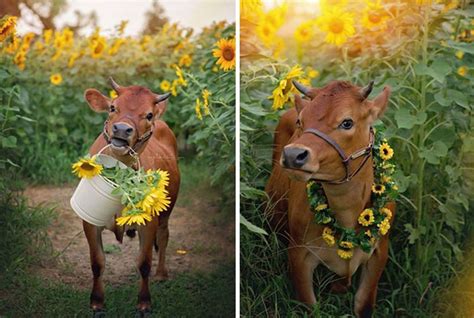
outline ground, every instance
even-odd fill
[[[170,239],[167,251],[167,263],[171,280],[179,274],[190,272],[211,272],[223,263],[233,259],[235,254],[234,244],[235,228],[234,222],[230,222],[224,217],[222,212],[215,200],[212,196],[203,195],[202,191],[192,192],[187,191],[179,198],[170,218]],[[82,229],[82,220],[70,209],[69,201],[76,185],[54,186],[43,185],[26,187],[24,193],[30,205],[35,206],[39,204],[54,207],[58,217],[48,229],[48,234],[54,250],[54,259],[34,270],[42,277],[51,278],[55,281],[59,281],[78,289],[90,289],[92,279],[87,242]],[[104,248],[106,252],[106,267],[104,275],[104,282],[109,285],[115,285],[122,284],[127,281],[137,281],[138,277],[135,265],[135,260],[138,253],[138,236],[132,239],[125,236],[122,245],[118,242],[112,232],[105,230],[103,234]],[[156,265],[158,255],[154,252],[153,269]]]

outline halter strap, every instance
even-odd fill
[[[364,148],[358,150],[347,156],[346,155],[343,149],[339,146],[337,142],[326,134],[317,129],[311,128],[306,129],[303,133],[309,133],[314,135],[322,139],[334,148],[338,154],[340,156],[345,169],[345,177],[339,180],[330,180],[312,179],[318,182],[323,182],[331,184],[341,184],[350,181],[363,167],[370,157],[371,155],[374,143],[374,132],[372,127],[370,127],[369,134],[369,144]],[[349,171],[349,165],[351,160],[354,160],[362,156],[365,156],[363,160],[356,170],[351,173]]]

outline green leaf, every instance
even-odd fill
[[[395,119],[397,123],[398,128],[402,128],[409,129],[413,128],[417,121],[416,117],[411,114],[409,110],[405,108],[400,108],[395,114]]]
[[[426,234],[426,228],[423,226],[417,227],[419,228],[415,228],[410,224],[405,224],[405,231],[409,233],[409,235],[408,239],[410,244],[414,244],[416,241],[422,237],[422,235]]]
[[[240,223],[246,227],[249,231],[259,234],[267,235],[267,232],[263,229],[254,225],[247,220],[244,216],[240,215]]]
[[[2,146],[5,148],[15,148],[17,144],[17,138],[14,136],[10,136],[6,137],[2,137]]]

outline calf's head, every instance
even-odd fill
[[[296,82],[294,84],[306,97],[295,96],[295,105],[298,115],[295,132],[289,144],[285,146],[282,152],[280,163],[292,177],[304,181],[311,179],[328,180],[339,180],[344,177],[346,171],[340,155],[334,146],[324,139],[312,133],[308,133],[307,129],[315,129],[331,138],[343,151],[347,156],[368,146],[370,137],[370,127],[376,119],[380,117],[386,109],[391,89],[387,87],[373,100],[369,100],[368,96],[372,90],[373,82],[365,87],[358,87],[343,81],[334,81],[322,88],[307,88]],[[348,168],[355,170],[351,163]],[[355,161],[364,159],[359,157]]]
[[[153,130],[154,124],[154,120],[162,116],[166,109],[166,101],[170,94],[169,93],[161,95],[151,92],[148,88],[140,86],[133,86],[123,87],[119,85],[110,77],[110,82],[112,87],[117,94],[117,98],[111,99],[101,94],[97,89],[87,89],[85,92],[85,98],[93,111],[100,112],[108,112],[109,116],[104,128],[104,132],[110,143],[113,153],[117,155],[126,155],[131,148],[139,152],[141,150],[134,147],[141,144],[137,143],[144,143]]]

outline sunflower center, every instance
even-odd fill
[[[383,153],[386,155],[388,155],[388,149],[383,149]]]
[[[235,55],[234,50],[230,47],[225,47],[223,50],[222,56],[223,56],[225,60],[230,61],[232,61],[233,60]]]
[[[342,20],[335,18],[337,19],[333,19],[329,24],[329,30],[333,33],[337,33],[335,34],[342,33],[344,29],[344,23]]]
[[[368,17],[369,21],[375,24],[379,23],[381,20],[381,16],[377,13],[373,12],[368,15]]]
[[[370,215],[366,214],[364,217],[365,220],[368,221],[370,220]]]
[[[84,170],[88,171],[92,171],[94,170],[94,166],[93,166],[88,163],[84,163],[81,165],[81,169]]]

